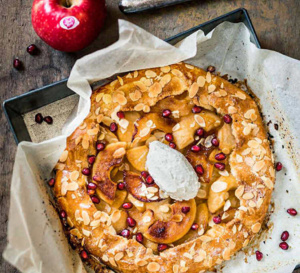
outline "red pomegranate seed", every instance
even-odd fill
[[[91,199],[93,203],[98,204],[100,203],[100,199],[96,196],[95,195],[91,196]]]
[[[36,45],[34,44],[32,44],[27,47],[27,52],[32,55],[34,55],[38,53],[38,50]]]
[[[194,152],[199,152],[201,149],[201,147],[197,145],[193,145],[191,148],[191,151]]]
[[[157,248],[159,252],[166,250],[168,247],[168,245],[166,244],[158,244],[158,247]]]
[[[117,111],[117,116],[121,119],[125,118],[125,113],[123,111],[119,111],[118,113]]]
[[[174,142],[170,142],[169,145],[171,148],[176,149],[176,144]]]
[[[219,153],[215,155],[215,159],[219,161],[224,160],[226,159],[226,155],[223,153]]]
[[[41,113],[37,113],[35,116],[35,122],[39,124],[41,124],[43,121],[43,117]]]
[[[192,112],[195,113],[199,113],[203,110],[202,109],[200,106],[196,106],[196,105],[192,108]]]
[[[203,128],[199,128],[196,132],[196,135],[201,137],[202,136],[204,135],[204,129]]]
[[[88,160],[89,164],[92,164],[90,165],[94,164],[96,157],[97,156],[92,155],[90,156],[88,156]]]
[[[284,231],[281,236],[281,240],[283,241],[287,241],[289,237],[289,232],[288,231]]]
[[[257,261],[261,261],[263,257],[263,253],[257,250],[256,253],[255,251]]]
[[[147,178],[149,175],[150,174],[146,171],[142,171],[141,174],[141,175],[143,178]]]
[[[82,170],[82,174],[87,176],[90,175],[91,171],[89,168],[83,168]]]
[[[92,178],[94,181],[101,182],[101,180],[99,176],[93,176],[93,178]]]
[[[44,117],[44,120],[46,123],[51,125],[53,122],[53,118],[51,116],[48,116]]]
[[[81,258],[85,260],[88,259],[88,255],[86,251],[82,250],[80,253],[80,256],[83,257]]]
[[[202,165],[200,164],[199,164],[195,166],[195,170],[198,174],[203,175],[204,173],[204,169]]]
[[[220,224],[221,222],[222,221],[220,216],[217,216],[213,217],[213,222],[216,224]]]
[[[129,217],[128,216],[127,221],[128,225],[131,227],[135,227],[136,226],[136,222],[133,218]]]
[[[289,246],[286,242],[281,242],[279,245],[280,248],[284,250],[288,250]]]
[[[290,209],[287,209],[287,212],[292,216],[296,216],[297,214],[297,213],[296,209],[292,208],[288,208]]]
[[[23,67],[22,62],[17,58],[13,60],[13,67],[18,70],[21,70]]]
[[[215,163],[214,166],[221,171],[225,170],[225,164],[223,163]]]
[[[223,119],[225,123],[230,124],[232,121],[232,119],[230,115],[227,114],[223,116]]]
[[[146,183],[149,184],[155,183],[154,182],[154,178],[153,180],[152,176],[148,175],[146,179]]]
[[[143,243],[143,237],[142,233],[137,233],[136,235],[136,239],[139,243]]]
[[[87,192],[89,196],[90,194],[90,196],[95,194],[95,190],[88,189]]]
[[[96,144],[96,149],[97,151],[101,151],[105,149],[105,143],[99,142]]]
[[[120,234],[122,237],[129,238],[130,236],[130,231],[127,229],[123,229],[125,230],[122,230]]]
[[[51,187],[53,187],[55,183],[55,179],[53,178],[52,178],[48,181],[48,185]]]
[[[192,230],[197,230],[199,227],[200,226],[196,223],[194,223],[191,227]]]
[[[114,122],[113,121],[110,125],[110,131],[112,132],[116,132],[118,128],[118,125]]]
[[[275,167],[276,169],[276,171],[281,171],[283,167],[282,163],[281,162],[277,162]]]
[[[165,138],[168,142],[172,142],[173,140],[173,135],[171,133],[167,133],[165,136]]]
[[[216,68],[215,70],[215,67],[210,65],[210,66],[207,67],[207,71],[211,73],[215,72]]]
[[[163,110],[162,115],[164,118],[165,116],[165,118],[170,116],[171,115],[171,111],[169,109],[164,109],[166,110]]]
[[[190,207],[186,206],[184,208],[183,206],[181,210],[182,212],[182,213],[186,214],[190,211]]]
[[[124,190],[125,188],[125,184],[123,182],[119,182],[117,185],[117,188],[120,190]]]
[[[66,218],[67,216],[66,212],[63,210],[61,210],[60,213],[60,217],[62,218]]]
[[[131,209],[133,207],[132,203],[128,202],[124,203],[123,202],[122,208],[127,209]]]
[[[212,139],[211,142],[213,146],[218,147],[219,146],[219,142],[217,138],[216,137]]]
[[[92,190],[96,190],[97,186],[95,183],[91,182],[89,182],[87,186],[87,188]]]

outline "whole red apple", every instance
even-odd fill
[[[80,50],[89,45],[98,35],[104,23],[106,13],[105,0],[34,0],[32,8],[32,24],[34,29],[40,38],[53,48],[61,51],[72,52]]]

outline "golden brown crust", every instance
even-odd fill
[[[222,78],[190,65],[180,63],[165,67],[133,72],[93,92],[91,99],[91,110],[89,115],[67,140],[67,147],[58,164],[55,188],[55,192],[60,208],[66,211],[71,229],[70,233],[77,236],[86,250],[112,268],[124,273],[135,272],[199,272],[211,269],[225,260],[229,260],[233,254],[248,244],[259,231],[269,206],[275,178],[272,156],[263,123],[257,105],[246,93]],[[96,154],[95,145],[96,141],[102,138],[100,122],[109,124],[116,115],[116,111],[138,111],[149,112],[151,105],[157,107],[157,102],[169,96],[179,95],[187,90],[189,95],[193,102],[209,110],[214,109],[221,116],[228,114],[232,117],[231,129],[236,141],[236,145],[229,158],[229,163],[232,175],[238,184],[235,195],[240,201],[240,205],[236,210],[232,220],[213,226],[204,234],[193,240],[169,249],[157,255],[133,239],[127,239],[117,235],[111,224],[111,219],[108,214],[98,211],[87,192],[86,188],[87,178],[81,173],[82,169],[88,167],[87,156]],[[217,189],[221,184],[215,184],[213,189]]]

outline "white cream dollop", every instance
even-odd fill
[[[155,182],[160,188],[164,192],[173,199],[180,201],[185,200],[189,200],[196,197],[200,186],[197,175],[194,169],[185,157],[181,153],[158,141],[152,141],[149,146],[149,152],[147,156],[146,165],[148,171],[153,178]]]

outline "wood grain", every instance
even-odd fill
[[[300,0],[259,0],[255,1],[237,0],[230,1],[226,0],[199,0],[189,3],[135,15],[123,15],[118,8],[118,0],[107,0],[108,16],[104,29],[96,41],[87,48],[77,53],[64,53],[53,50],[39,39],[32,29],[30,20],[31,0],[11,0],[8,4],[5,0],[0,0],[1,9],[0,24],[0,46],[1,50],[0,65],[0,98],[1,102],[6,99],[59,80],[68,77],[70,70],[76,59],[109,45],[118,39],[118,19],[124,19],[136,24],[163,39],[171,36],[230,11],[242,7],[247,8],[263,48],[274,50],[300,60],[300,38],[299,34],[300,24]],[[16,146],[3,112],[1,108],[0,113],[0,171],[0,254],[6,245],[6,237],[9,203],[10,189],[10,185]],[[30,43],[35,43],[41,51],[38,56],[31,56],[26,53],[26,48]],[[18,72],[12,68],[13,57],[19,57],[24,64],[25,70]],[[0,272],[12,273],[18,271],[4,261],[0,259]],[[294,272],[300,273],[300,269]]]

